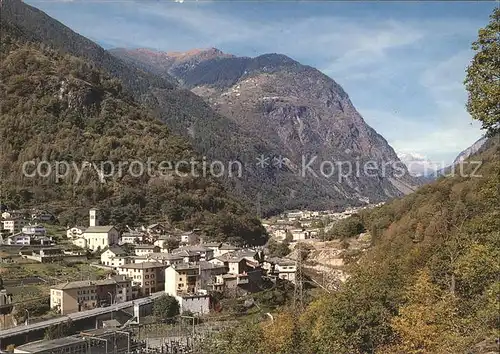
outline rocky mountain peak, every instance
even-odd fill
[[[174,64],[162,67],[166,72],[177,79],[182,85],[203,98],[215,111],[231,120],[248,135],[261,139],[287,160],[289,172],[296,173],[302,159],[308,156],[317,156],[318,166],[322,160],[351,163],[357,160],[374,161],[380,164],[398,162],[405,168],[385,139],[369,126],[357,111],[342,87],[331,78],[314,68],[302,64],[283,54],[271,53],[253,57],[222,56],[218,54],[214,57],[207,55],[203,58],[197,50],[190,60],[176,60]],[[400,179],[383,176],[379,179],[365,176],[351,176],[344,182],[325,179],[303,180],[308,185],[307,189],[316,188],[333,199],[361,200],[366,198],[375,201],[407,193],[419,183],[406,170],[406,175]]]

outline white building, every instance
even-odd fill
[[[106,248],[105,251],[101,253],[101,264],[109,266],[114,268],[115,270],[119,267],[125,264],[131,263],[130,257],[128,257],[127,253],[122,248],[118,247],[111,246]]]
[[[5,243],[9,245],[30,245],[31,241],[31,236],[23,233],[18,233],[7,237]]]
[[[29,224],[31,225],[27,225],[22,228],[22,231],[24,234],[41,236],[46,234],[46,230],[44,226],[39,224],[33,225]]]
[[[113,226],[109,225],[110,226],[91,226],[84,231],[83,237],[87,242],[86,247],[94,251],[108,247],[108,246],[118,244],[119,238],[119,233],[117,229]]]
[[[109,246],[118,244],[119,240],[119,231],[115,227],[111,225],[105,226],[99,226],[98,223],[97,213],[97,209],[90,209],[89,214],[89,222],[90,226],[83,232],[82,238],[86,240],[86,242],[82,242],[81,240],[77,239],[72,242],[80,247],[85,243],[85,247],[94,251],[99,249],[103,249]]]
[[[48,237],[44,235],[39,236],[26,234],[22,232],[12,235],[8,236],[4,242],[9,245],[53,245],[54,243],[51,237]]]
[[[306,230],[300,229],[292,229],[290,231],[293,237],[293,241],[305,240],[311,238],[310,232]]]
[[[77,237],[82,237],[86,227],[82,226],[76,226],[69,228],[66,230],[67,236],[68,239],[79,238]]]
[[[22,218],[17,218],[13,217],[15,218],[9,218],[2,220],[3,225],[3,229],[7,230],[11,233],[13,234],[19,232],[21,232],[22,228],[27,224],[26,220]]]
[[[179,303],[181,312],[186,312],[188,311],[194,314],[198,314],[202,315],[210,312],[210,295],[201,293],[199,294],[176,296],[175,297]]]
[[[290,260],[280,259],[275,265],[275,273],[277,273],[277,276],[281,279],[287,280],[293,283],[295,283],[295,278],[297,269],[296,268],[296,264],[294,261]]]
[[[121,244],[127,244],[125,243],[131,244],[135,244],[144,242],[145,236],[144,238],[144,234],[136,231],[130,231],[122,234],[121,239]]]
[[[140,256],[144,256],[153,253],[159,253],[160,251],[160,247],[158,246],[146,244],[137,244],[134,249],[135,255]]]

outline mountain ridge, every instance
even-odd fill
[[[356,158],[374,159],[380,162],[399,162],[397,155],[384,138],[368,125],[354,107],[348,95],[339,84],[316,69],[298,62],[282,54],[270,53],[252,57],[237,57],[226,54],[206,59],[196,55],[190,57],[188,65],[173,58],[168,58],[165,62],[154,69],[176,78],[181,84],[203,98],[214,110],[238,124],[243,130],[251,135],[262,137],[273,145],[292,162],[288,167],[292,169],[300,163],[301,156],[318,156],[319,159],[352,162]],[[390,197],[407,193],[413,189],[410,185],[414,186],[420,184],[414,179],[408,178],[380,188]],[[132,63],[146,66],[155,65],[147,56],[135,56],[135,50],[111,49],[111,53]],[[168,57],[168,52],[153,53],[153,56]],[[334,188],[343,188],[338,183]],[[216,49],[214,53],[223,53]]]
[[[186,88],[186,84],[197,78],[188,65],[178,66],[176,70],[185,77],[174,78],[167,73],[152,72],[139,63],[133,63],[129,60],[117,58],[114,52],[109,52],[40,11],[18,0],[3,0],[2,5],[2,21],[14,22],[31,40],[43,43],[63,52],[82,57],[123,82],[124,92],[148,109],[174,133],[188,139],[198,153],[211,161],[240,161],[243,165],[243,176],[234,178],[224,176],[220,179],[226,187],[259,215],[268,215],[295,208],[330,209],[363,204],[368,199],[375,202],[399,196],[412,191],[415,183],[387,176],[352,178],[341,182],[322,176],[318,178],[308,175],[306,179],[300,175],[301,163],[295,155],[291,164],[276,167],[271,162],[264,166],[257,165],[260,155],[272,162],[289,152],[293,155],[302,151],[295,151],[294,144],[313,142],[304,155],[318,155],[316,150],[323,144],[335,141],[335,154],[320,155],[314,170],[318,169],[320,160],[353,162],[365,152],[369,152],[365,159],[376,156],[378,164],[398,159],[391,147],[384,148],[384,152],[377,150],[377,145],[387,145],[385,139],[366,127],[360,115],[355,118],[364,127],[360,131],[354,122],[349,123],[345,119],[342,127],[324,134],[321,127],[305,126],[305,130],[293,128],[312,121],[299,115],[318,116],[307,105],[294,103],[281,105],[277,102],[262,102],[243,111],[248,117],[241,115],[240,120],[223,110],[216,109],[206,96],[202,98]],[[220,78],[222,89],[240,76],[239,68],[248,69],[246,59],[232,57],[212,58],[221,54],[214,49],[208,60],[200,60],[201,65],[207,65],[205,73],[209,76],[199,77],[209,83],[214,80],[212,70],[219,69],[219,64],[227,65],[230,70]],[[258,69],[260,75],[283,74],[283,62],[290,73],[305,72],[312,69],[282,55],[271,54],[262,56],[250,62],[250,69]],[[271,130],[259,131],[258,126],[265,127],[267,123],[260,123],[250,130],[241,124],[253,117],[250,110],[270,111],[275,118],[284,120],[287,125],[275,135]],[[327,105],[337,105],[342,112],[342,89],[335,83],[332,89],[318,94],[328,101],[328,96],[339,96]],[[297,92],[301,89],[294,83],[288,86],[290,92]],[[360,132],[368,139],[366,143],[357,143]],[[315,136],[320,136],[321,143],[315,144]],[[291,122],[292,116],[300,116],[295,123]],[[284,141],[291,141],[287,148],[283,149]],[[199,56],[203,51],[193,53]],[[351,114],[355,111],[351,104]],[[197,64],[192,67],[201,69]],[[179,87],[178,82],[185,86]]]
[[[2,46],[0,50],[0,96],[2,103],[0,110],[0,162],[2,201],[14,207],[42,207],[53,211],[59,218],[60,224],[78,224],[87,219],[88,207],[98,207],[103,211],[102,220],[117,226],[162,220],[168,220],[172,225],[184,229],[201,228],[209,239],[229,241],[238,244],[263,245],[267,239],[265,229],[234,196],[230,196],[215,179],[186,175],[186,169],[181,170],[184,176],[170,170],[145,170],[144,164],[151,159],[158,161],[169,159],[175,161],[199,158],[186,140],[171,133],[166,126],[123,91],[121,82],[83,59],[53,49],[43,43],[30,41],[23,31],[3,18],[0,24]],[[142,172],[133,171],[130,166],[124,171],[120,167],[123,162],[142,164]]]

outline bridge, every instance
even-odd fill
[[[141,316],[151,313],[151,308],[145,309],[153,304],[153,300],[165,294],[162,290],[161,292],[154,293],[147,297],[112,305],[107,307],[97,308],[85,311],[77,312],[35,323],[26,325],[22,325],[4,330],[0,330],[0,349],[10,344],[17,342],[25,343],[33,340],[42,339],[45,329],[51,326],[66,323],[70,321],[74,323],[79,321],[81,322],[86,321],[88,327],[92,320],[96,319],[101,316],[111,315],[115,312],[133,309],[133,318],[139,320]],[[96,328],[96,321],[92,321],[93,328]],[[90,328],[81,328],[85,330]]]

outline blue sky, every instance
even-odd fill
[[[168,0],[149,1],[27,0],[29,4],[39,8],[68,26],[105,47],[145,47],[165,51],[183,51],[195,48],[215,47],[225,52],[243,56],[255,56],[266,53],[283,53],[303,63],[317,68],[341,84],[364,119],[390,142],[397,152],[417,153],[439,163],[449,163],[462,150],[476,141],[482,134],[477,123],[473,122],[465,110],[466,94],[463,84],[465,69],[473,55],[469,45],[477,36],[477,30],[487,23],[495,2],[478,2],[374,1],[368,2],[338,1],[334,2],[248,1],[198,1],[186,0],[182,3]]]

